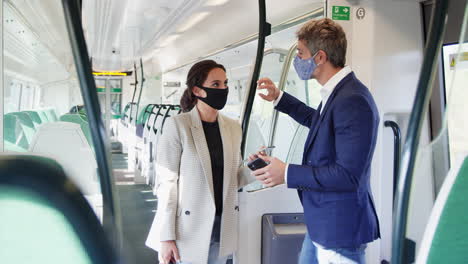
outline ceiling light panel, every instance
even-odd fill
[[[171,35],[164,39],[160,44],[161,47],[164,47],[176,40],[176,39],[180,37],[180,35],[176,34],[172,35]]]
[[[220,6],[225,4],[230,1],[228,0],[208,0],[205,2],[205,6]]]
[[[201,12],[193,14],[185,23],[184,23],[178,28],[178,32],[182,32],[186,31],[194,26],[204,19],[209,15],[209,12]]]

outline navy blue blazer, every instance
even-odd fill
[[[311,128],[305,144],[302,165],[288,164],[287,187],[297,189],[304,209],[305,220],[310,238],[321,245],[327,247],[356,247],[374,240],[380,237],[379,225],[370,187],[370,180],[371,164],[377,138],[379,119],[378,111],[372,96],[366,86],[355,77],[354,73],[350,73],[344,79],[339,82],[330,96],[320,115],[321,104],[317,110],[310,107],[289,94],[285,93],[276,107],[279,111],[287,114],[302,125]]]

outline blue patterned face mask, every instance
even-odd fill
[[[295,58],[293,63],[296,71],[298,75],[301,80],[306,80],[311,79],[313,73],[317,66],[317,65],[314,60],[315,56],[319,53],[318,52],[310,58],[304,60],[297,56]]]

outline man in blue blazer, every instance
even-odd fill
[[[274,102],[277,110],[287,114],[302,125],[310,128],[304,149],[302,164],[287,164],[276,158],[259,155],[270,164],[252,173],[269,187],[285,183],[288,187],[297,189],[303,207],[308,232],[303,243],[299,264],[326,263],[365,263],[365,252],[366,244],[380,237],[379,225],[370,187],[371,163],[376,143],[379,121],[379,114],[372,96],[367,87],[357,79],[349,66],[345,66],[346,47],[347,43],[345,34],[342,27],[329,18],[307,22],[297,33],[298,40],[297,55],[294,62],[294,66],[300,78],[304,80],[314,78],[323,86],[320,91],[323,100],[317,109],[312,108],[285,92],[280,91],[269,78],[260,79],[258,89],[266,89],[268,93],[259,95],[265,100]]]

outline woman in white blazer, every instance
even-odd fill
[[[194,64],[187,75],[187,87],[181,99],[181,106],[184,112],[167,120],[163,133],[158,144],[156,167],[158,205],[155,217],[145,244],[158,251],[160,263],[167,264],[172,262],[198,264],[225,264],[228,256],[236,251],[238,232],[238,189],[255,180],[248,169],[243,168],[240,151],[242,136],[240,123],[217,112],[225,106],[228,93],[228,84],[225,67],[209,59]]]

